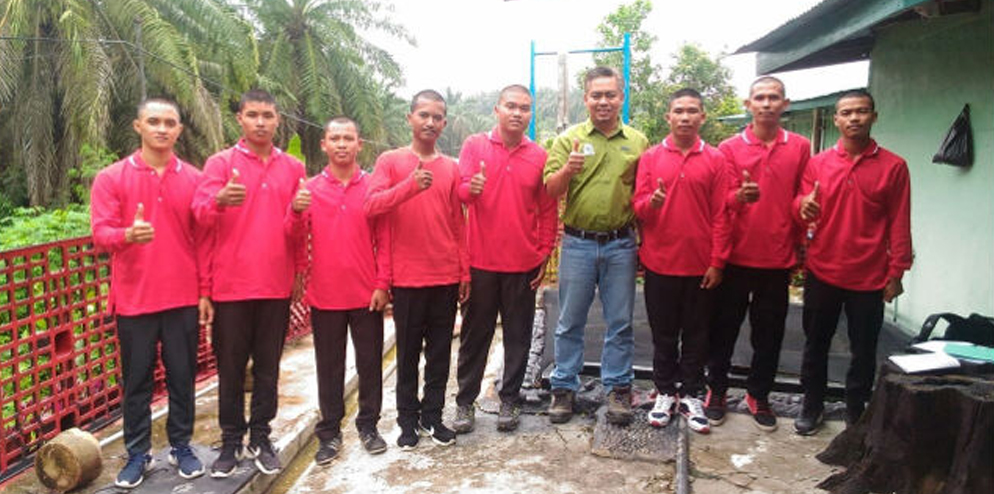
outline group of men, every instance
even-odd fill
[[[662,427],[679,411],[699,433],[724,420],[730,354],[746,311],[750,314],[754,355],[746,401],[758,427],[772,430],[777,422],[768,402],[783,336],[789,274],[802,233],[809,237],[805,295],[804,409],[794,426],[800,434],[814,433],[820,423],[829,343],[844,305],[854,357],[847,381],[849,418],[858,417],[870,392],[883,303],[901,293],[901,275],[911,264],[907,167],[901,159],[877,146],[868,134],[876,115],[868,92],[849,93],[838,100],[835,122],[843,136],[835,147],[809,160],[809,141],[780,127],[780,116],[789,104],[781,81],[767,76],[753,83],[747,105],[754,122],[716,149],[699,139],[705,113],[702,95],[690,88],[673,93],[665,116],[672,132],[652,148],[644,135],[618,119],[625,92],[617,70],[600,66],[586,73],[583,92],[590,119],[556,137],[548,152],[525,136],[533,107],[529,89],[515,84],[502,89],[495,106],[496,126],[464,141],[458,162],[438,152],[436,143],[446,125],[446,103],[439,93],[427,89],[414,95],[407,118],[413,135],[410,145],[380,154],[370,175],[356,163],[363,143],[358,123],[342,116],[326,123],[321,148],[329,159],[321,173],[309,179],[301,162],[272,145],[280,117],[275,100],[263,90],[244,93],[236,116],[244,134],[237,144],[209,158],[202,172],[176,158],[172,150],[182,130],[178,105],[157,97],[141,102],[134,125],[142,144],[134,154],[106,168],[95,179],[91,201],[94,242],[112,253],[111,309],[117,316],[124,382],[124,436],[129,458],[115,482],[123,488],[138,486],[150,461],[150,404],[157,343],[161,345],[169,395],[170,461],[186,479],[204,474],[205,468],[190,447],[194,410],[193,386],[199,325],[209,328],[218,366],[221,452],[210,468],[212,477],[228,477],[247,456],[262,473],[274,474],[282,467],[268,435],[277,409],[277,379],[291,301],[305,297],[311,312],[321,414],[315,462],[328,463],[340,452],[346,341],[351,334],[359,382],[359,410],[355,423],[363,447],[373,455],[388,448],[377,429],[382,401],[383,310],[392,302],[397,344],[397,446],[414,449],[423,435],[444,446],[475,427],[475,405],[499,314],[503,334],[504,360],[497,428],[503,432],[517,429],[537,293],[557,239],[559,199],[565,196],[559,278],[560,314],[556,329],[550,422],[570,420],[582,370],[586,317],[595,293],[599,294],[606,324],[600,376],[607,393],[609,422],[626,425],[632,418],[633,305],[639,259],[645,268],[645,297],[654,344],[653,377],[658,393],[648,421]],[[459,337],[455,418],[450,429],[442,421],[457,305],[466,309]],[[249,420],[244,417],[244,378],[251,357],[253,381]]]

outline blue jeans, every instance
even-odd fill
[[[564,234],[559,269],[559,292],[560,312],[555,334],[555,367],[550,379],[552,388],[579,389],[578,373],[582,370],[584,349],[584,331],[589,310],[596,288],[599,292],[606,328],[601,359],[601,380],[607,391],[616,386],[629,385],[633,379],[632,360],[634,349],[634,337],[632,325],[637,259],[637,247],[633,236],[601,243]]]

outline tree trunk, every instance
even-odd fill
[[[970,494],[994,492],[994,384],[990,376],[917,376],[904,374],[890,368],[888,363],[883,369],[869,407],[858,422],[838,435],[818,459],[827,464],[842,466],[847,469],[830,477],[817,486],[834,494],[862,494],[870,491],[903,494]]]
[[[100,475],[102,468],[101,450],[98,442],[94,436],[77,428],[71,428],[61,433],[40,448],[35,459],[35,469],[38,477],[42,484],[51,489],[62,493],[87,484]]]

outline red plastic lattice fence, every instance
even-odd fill
[[[110,276],[109,257],[95,253],[89,236],[0,253],[0,479],[6,478],[11,469],[27,463],[32,452],[63,430],[74,427],[95,431],[119,415],[121,397],[118,343],[114,321],[105,314]],[[215,374],[216,367],[207,332],[201,331],[198,352],[198,381]],[[311,331],[307,308],[303,303],[292,306],[288,339],[296,338]],[[165,391],[164,372],[160,363],[155,372],[157,396]]]

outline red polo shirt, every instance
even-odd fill
[[[273,146],[268,163],[264,162],[250,151],[243,141],[210,157],[204,167],[205,179],[197,190],[194,207],[198,222],[213,228],[215,239],[212,298],[217,301],[234,301],[256,299],[277,299],[290,297],[295,271],[302,272],[306,267],[306,245],[293,236],[292,225],[301,216],[292,212],[290,204],[298,188],[299,180],[306,177],[303,163]],[[232,176],[232,169],[239,170],[239,182],[245,185],[247,190],[245,201],[240,206],[228,207],[218,206],[214,197]]]
[[[505,148],[498,131],[496,127],[489,132],[471,135],[463,144],[459,162],[461,184],[458,191],[460,199],[468,205],[468,235],[470,267],[499,272],[526,272],[538,266],[551,252],[554,245],[558,226],[557,201],[546,193],[542,177],[547,154],[541,147],[525,137],[519,145],[511,149]],[[470,194],[470,182],[475,174],[479,172],[481,160],[487,164],[484,172],[487,179],[483,192],[478,196]]]
[[[429,162],[424,162],[423,167],[433,173],[432,186],[421,192],[412,175],[419,162],[418,157],[407,147],[382,153],[377,160],[363,207],[369,216],[385,215],[391,231],[391,254],[393,285],[403,287],[420,287],[446,285],[469,280],[468,261],[464,240],[465,218],[458,195],[460,179],[458,167],[451,158],[441,155]]]
[[[111,280],[108,310],[127,317],[198,304],[198,296],[210,296],[210,269],[211,237],[208,231],[197,225],[191,208],[195,191],[202,178],[201,171],[173,156],[161,177],[143,161],[140,151],[101,170],[93,182],[91,197],[91,222],[94,243],[97,248],[111,253]],[[143,204],[145,221],[152,224],[155,231],[154,239],[148,244],[130,244],[125,241],[125,230],[131,226],[139,203]]]
[[[362,208],[370,180],[367,173],[356,167],[352,179],[344,183],[335,178],[327,168],[308,182],[307,187],[312,195],[312,204],[303,214],[306,231],[310,232],[312,261],[306,299],[311,306],[326,310],[348,310],[368,307],[374,289],[390,290],[390,234],[388,222],[382,217],[368,219]]]
[[[882,148],[874,141],[854,160],[850,160],[840,140],[835,146],[813,157],[805,172],[801,191],[795,201],[794,210],[798,218],[801,199],[813,189],[814,181],[819,183],[818,203],[821,207],[821,214],[814,224],[813,236],[807,251],[806,267],[821,280],[845,289],[867,291],[883,289],[889,279],[900,279],[912,264],[912,247],[910,227],[910,180],[906,162],[900,157]]]
[[[709,267],[723,268],[728,257],[729,245],[729,229],[725,207],[725,159],[721,152],[699,139],[685,157],[673,143],[670,135],[662,143],[652,147],[641,156],[637,172],[635,192],[633,198],[633,208],[640,224],[642,237],[639,255],[644,266],[656,273],[674,276],[702,276]],[[664,184],[666,197],[661,209],[651,207],[651,199],[661,177]]]
[[[792,267],[797,263],[796,246],[799,232],[793,218],[791,207],[810,156],[810,141],[799,135],[780,128],[778,137],[769,147],[756,137],[751,123],[743,132],[729,138],[720,144],[719,148],[727,158],[727,184],[729,188],[727,199],[731,225],[731,251],[728,262],[732,264],[756,268],[779,269]],[[757,202],[747,204],[736,200],[735,195],[743,180],[743,171],[748,171],[752,181],[759,183],[760,197]]]

